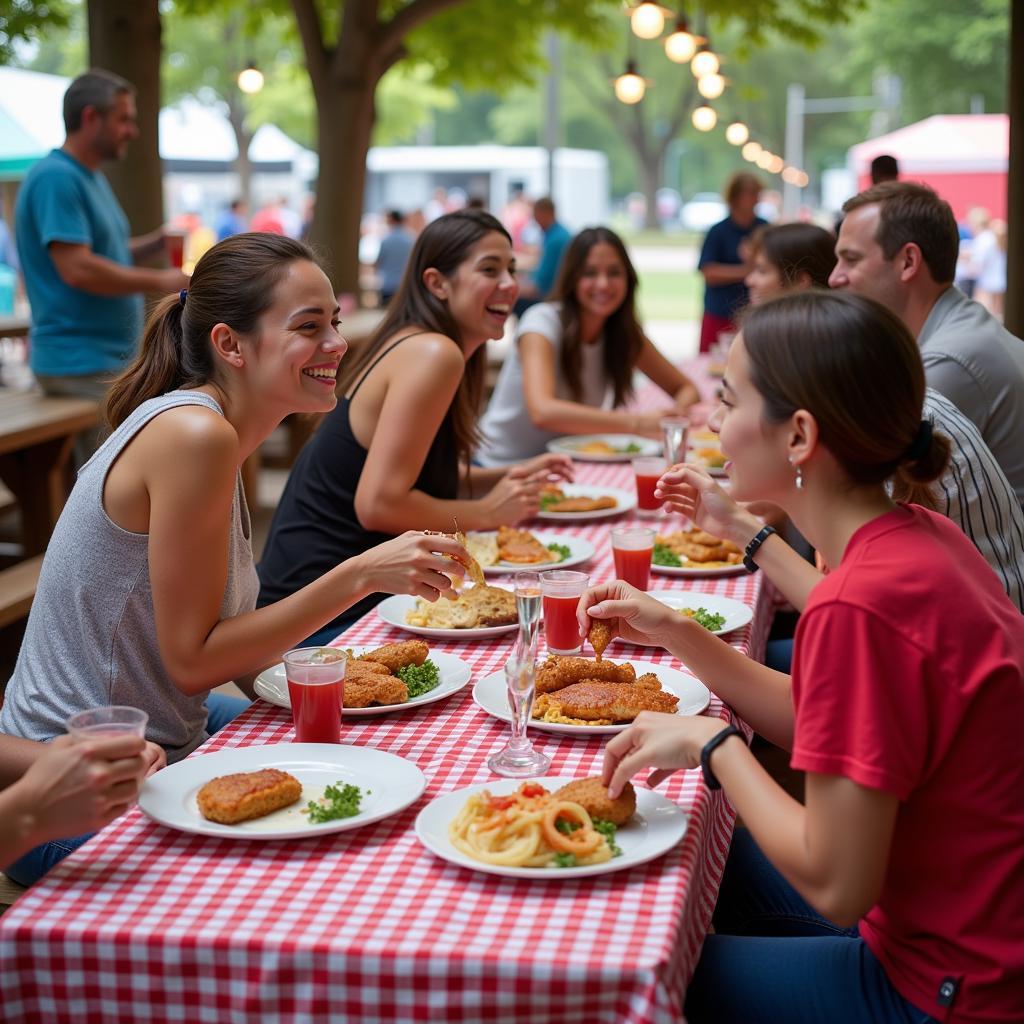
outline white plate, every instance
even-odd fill
[[[570,549],[570,556],[559,562],[552,561],[526,564],[500,561],[494,565],[482,566],[483,571],[487,576],[513,574],[518,571],[531,570],[543,570],[553,568],[566,568],[584,563],[594,555],[596,549],[593,543],[584,538],[572,535],[541,531],[531,531],[544,547],[554,543],[562,544]]]
[[[582,484],[558,484],[567,497],[578,497],[582,496],[597,498],[607,496],[615,497],[617,503],[616,507],[585,512],[556,513],[548,511],[538,511],[537,518],[549,521],[560,522],[580,521],[605,518],[622,514],[631,510],[636,506],[637,500],[635,490],[628,490]]]
[[[635,457],[657,455],[661,453],[663,447],[659,441],[632,434],[598,434],[594,435],[570,435],[557,438],[547,442],[547,449],[552,452],[570,455],[574,460],[606,463],[628,461]],[[612,447],[623,449],[632,445],[638,447],[636,451],[620,451],[606,454],[590,453],[580,450],[585,444],[602,442]]]
[[[416,698],[400,704],[343,709],[343,718],[375,716],[417,707],[446,699],[463,688],[471,679],[471,671],[468,664],[454,655],[431,650],[428,656],[439,668],[440,681],[437,687]],[[283,663],[279,663],[257,675],[254,687],[256,693],[267,702],[290,710],[290,701]],[[370,646],[356,646],[351,648],[357,656],[382,645]]]
[[[683,839],[688,823],[687,815],[678,805],[653,790],[637,787],[637,812],[630,821],[617,830],[616,841],[623,851],[621,855],[601,864],[568,868],[545,868],[511,867],[489,864],[473,859],[456,848],[449,839],[448,827],[471,795],[485,789],[496,795],[512,793],[519,787],[520,780],[496,779],[493,783],[470,787],[440,796],[431,801],[418,814],[414,829],[420,842],[435,855],[454,864],[484,873],[519,878],[563,880],[610,873],[644,864],[670,851]],[[551,792],[572,781],[572,777],[551,776],[535,779]]]
[[[739,601],[717,595],[692,591],[648,591],[649,596],[672,608],[704,608],[711,613],[718,613],[724,615],[726,620],[722,628],[711,631],[720,636],[747,625],[753,619],[753,608]]]
[[[652,562],[651,567],[652,571],[660,574],[685,578],[705,578],[723,576],[731,576],[744,573],[746,570],[742,562],[736,564],[713,566],[704,566],[697,562],[685,564],[681,566],[665,566]]]
[[[629,661],[633,666],[638,676],[653,671],[661,680],[663,688],[680,697],[676,713],[682,715],[695,715],[701,713],[710,703],[710,692],[706,686],[694,677],[666,666],[632,659],[605,659],[617,663]],[[511,713],[508,702],[507,687],[504,672],[499,672],[478,680],[473,689],[473,698],[476,704],[486,712],[505,722],[511,722]],[[630,722],[612,725],[584,726],[545,722],[531,718],[529,728],[568,735],[600,735],[615,734],[627,729]]]
[[[408,624],[405,619],[406,613],[414,609],[418,599],[411,595],[394,595],[379,603],[376,607],[377,616],[390,625],[427,638],[447,640],[458,639],[475,639],[499,636],[514,631],[519,627],[517,622],[505,625],[456,629],[419,626]]]
[[[425,778],[417,766],[406,759],[370,747],[335,744],[278,744],[225,750],[193,756],[159,771],[143,783],[138,802],[141,810],[152,819],[171,828],[197,834],[244,839],[274,840],[311,837],[357,828],[397,813],[417,800],[425,788]],[[276,768],[294,775],[303,786],[301,801],[272,814],[235,825],[225,825],[203,818],[195,801],[198,790],[211,779],[232,773],[254,771],[265,768]],[[326,786],[340,782],[356,785],[363,791],[360,814],[349,818],[311,825],[300,811],[310,800],[321,797]]]

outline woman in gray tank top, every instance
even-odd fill
[[[323,413],[335,407],[335,373],[347,345],[338,333],[338,307],[329,281],[306,246],[283,236],[253,233],[231,237],[208,251],[196,266],[189,289],[160,301],[148,322],[138,357],[112,386],[105,412],[114,432],[82,470],[49,544],[19,657],[0,717],[0,787],[26,768],[74,712],[100,705],[129,703],[148,712],[147,738],[163,748],[171,762],[185,756],[233,714],[208,714],[207,692],[230,679],[248,690],[253,675],[356,602],[372,592],[411,593],[431,599],[450,592],[451,555],[467,561],[467,552],[452,539],[410,532],[349,559],[283,601],[255,610],[258,583],[252,559],[249,518],[238,474],[243,462],[290,412]],[[31,881],[82,841],[81,837],[40,847],[12,869],[14,877]]]

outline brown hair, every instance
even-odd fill
[[[900,499],[936,507],[928,485],[942,474],[949,459],[950,443],[943,435],[933,435],[926,451],[912,462],[908,455],[920,431],[925,385],[924,371],[916,341],[899,318],[879,303],[850,293],[812,290],[780,296],[747,311],[742,322],[743,341],[751,366],[751,380],[763,399],[767,422],[782,423],[800,408],[814,414],[822,443],[857,485],[879,484],[896,475],[895,492]]]
[[[66,132],[70,134],[81,129],[82,115],[87,106],[92,106],[100,114],[106,114],[112,107],[117,96],[123,94],[134,95],[135,90],[133,85],[118,75],[103,69],[91,69],[73,79],[63,97],[63,116]]]
[[[769,263],[778,270],[783,285],[788,288],[795,286],[800,273],[808,274],[812,287],[827,288],[829,278],[837,262],[835,254],[835,236],[830,232],[814,224],[802,223],[789,223],[759,228],[751,237],[751,246],[754,252],[761,252]]]
[[[844,213],[873,204],[879,205],[879,220],[875,238],[887,260],[892,260],[902,247],[910,243],[917,245],[934,281],[938,284],[948,284],[954,280],[959,244],[959,230],[951,208],[934,190],[924,184],[899,181],[890,181],[873,186],[851,198],[843,206]]]
[[[635,312],[635,295],[638,284],[638,276],[620,237],[607,227],[585,228],[570,241],[562,260],[559,274],[551,294],[551,299],[560,303],[560,316],[562,329],[560,367],[572,397],[578,402],[582,396],[582,361],[581,310],[576,294],[591,249],[598,244],[607,244],[615,250],[625,269],[627,283],[626,294],[621,304],[605,321],[603,333],[603,361],[605,376],[612,383],[615,406],[623,405],[631,395],[633,370],[641,354],[645,338]]]
[[[500,234],[512,244],[511,236],[494,216],[482,210],[465,209],[439,217],[426,226],[416,240],[400,285],[388,308],[384,319],[363,351],[342,373],[339,383],[340,390],[345,392],[397,332],[407,327],[426,329],[449,337],[462,347],[460,331],[447,303],[435,296],[424,284],[423,274],[432,267],[449,279],[453,277],[473,246],[483,237],[493,232]],[[460,460],[467,466],[480,437],[478,423],[484,392],[486,361],[485,347],[481,346],[467,361],[463,376],[448,412]]]
[[[730,176],[723,191],[723,196],[730,210],[742,194],[747,191],[755,191],[760,192],[763,188],[762,182],[755,174],[745,171],[739,171]]]
[[[285,236],[263,233],[245,233],[231,236],[208,250],[196,265],[183,303],[178,293],[163,298],[148,316],[139,353],[113,384],[106,400],[105,415],[112,428],[116,428],[143,402],[173,390],[199,387],[216,377],[216,366],[210,343],[211,328],[222,322],[240,334],[253,334],[258,329],[260,317],[273,305],[276,287],[292,262],[303,260],[320,265],[311,250],[302,243]]]

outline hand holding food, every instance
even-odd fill
[[[584,594],[577,615],[582,635],[589,632],[591,620],[597,619],[605,621],[614,634],[629,642],[646,643],[650,641],[663,645],[660,638],[670,631],[674,619],[678,620],[679,616],[665,605],[622,581],[614,581],[593,587]]]
[[[646,767],[658,769],[650,775],[647,782],[650,787],[658,785],[676,771],[699,767],[702,748],[709,740],[727,726],[721,720],[699,716],[671,716],[645,713],[638,716],[632,726],[606,743],[601,781],[608,788],[608,796],[613,799],[619,796],[629,784],[628,780]]]
[[[371,592],[377,591],[398,594],[407,593],[432,601],[441,596],[455,596],[450,576],[464,577],[471,559],[464,546],[446,534],[409,531],[392,540],[376,546],[354,558],[364,573]]]
[[[602,661],[604,651],[614,637],[611,627],[606,621],[592,619],[588,633],[588,640],[594,652],[598,662]]]
[[[703,470],[685,464],[678,464],[671,467],[661,478],[655,488],[655,496],[664,502],[666,509],[691,519],[697,526],[718,538],[724,538],[742,547],[760,528],[760,522],[735,502],[728,493]]]

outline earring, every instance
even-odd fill
[[[802,467],[799,465],[795,465],[795,485],[797,490],[803,490],[804,486],[804,481],[802,471]],[[789,464],[793,465],[792,459]]]

